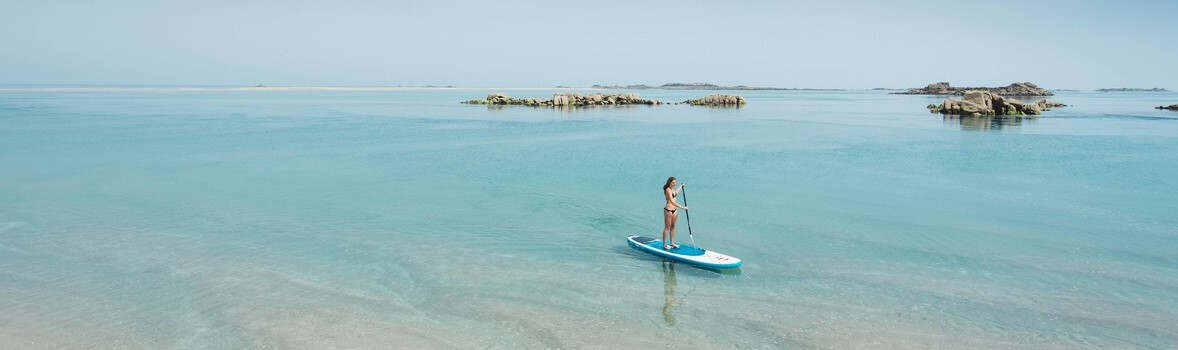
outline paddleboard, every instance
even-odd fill
[[[733,268],[740,267],[742,263],[740,259],[730,256],[712,251],[705,250],[691,245],[682,244],[677,248],[666,250],[662,248],[662,241],[657,239],[633,235],[627,238],[628,244],[633,248],[654,255],[668,259],[689,264],[712,268]]]

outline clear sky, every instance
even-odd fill
[[[1026,80],[1048,88],[1161,87],[1178,90],[1178,1],[642,1],[409,1],[174,1],[154,0],[70,1],[0,0],[0,84],[270,85],[535,87],[706,82],[728,85],[829,88],[913,87],[946,80],[957,86],[996,86]]]

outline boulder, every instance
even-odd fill
[[[507,104],[511,99],[508,94],[502,93],[492,93],[487,95],[487,101],[492,104]]]
[[[1027,104],[1023,110],[1024,114],[1031,115],[1037,115],[1041,114],[1042,110],[1042,109],[1039,104]]]
[[[959,103],[958,109],[961,114],[974,115],[993,114],[993,110],[979,103],[969,100],[964,100]]]
[[[1047,100],[1048,99],[1043,99],[1035,103],[1042,109],[1047,110],[1051,108],[1060,107],[1066,107],[1067,105],[1059,102]]]
[[[995,111],[995,115],[1008,115],[1013,114],[1012,112],[1019,109],[1009,100],[1004,97],[998,96],[992,101],[992,106]]]
[[[987,109],[994,109],[994,100],[1001,97],[998,95],[988,91],[969,91],[963,94],[963,100],[975,103]]]
[[[555,106],[565,106],[570,105],[571,101],[571,97],[565,94],[558,93],[553,95],[552,104]]]

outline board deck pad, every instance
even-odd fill
[[[685,244],[680,244],[678,248],[672,248],[667,251],[677,254],[683,255],[694,256],[704,255],[705,251],[697,247]],[[645,244],[648,246],[658,249],[663,249],[662,240],[652,239]]]
[[[668,259],[701,266],[717,268],[732,268],[739,267],[742,263],[740,259],[686,244],[680,244],[678,248],[663,249],[661,240],[648,237],[638,236],[627,236],[628,244],[635,249]]]

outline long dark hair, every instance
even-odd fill
[[[673,176],[668,178],[663,188],[663,190],[665,190],[671,187],[671,183],[677,179]]]

